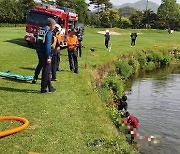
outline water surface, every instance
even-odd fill
[[[128,109],[131,114],[135,116],[139,119],[140,123],[139,133],[142,135],[158,135],[158,140],[160,140],[160,144],[152,144],[149,142],[144,141],[140,141],[141,146],[140,151],[143,154],[180,154],[180,66],[166,68],[156,71],[148,73],[142,73],[135,79],[130,80],[127,85],[129,90],[128,95],[128,101],[129,109]]]

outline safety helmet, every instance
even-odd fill
[[[61,31],[62,29],[60,25],[58,24],[56,24],[55,27],[58,31]]]

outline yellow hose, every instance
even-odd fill
[[[15,128],[3,131],[0,132],[0,138],[10,135],[16,133],[25,129],[29,126],[29,121],[23,118],[14,116],[0,116],[0,121],[3,120],[12,120],[19,121],[23,123],[24,124],[20,126]]]

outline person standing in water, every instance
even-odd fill
[[[109,46],[110,36],[109,30],[106,30],[105,39],[105,47],[108,49]]]
[[[134,143],[133,142],[137,137],[137,130],[139,127],[139,120],[135,117],[129,114],[131,113],[127,112],[122,116],[124,125],[127,126],[127,134],[130,134],[131,138],[130,139],[130,143]]]

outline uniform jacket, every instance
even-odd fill
[[[53,34],[51,30],[49,30],[48,26],[44,26],[46,27],[41,28],[39,32],[38,31],[37,42],[37,47],[38,53],[48,59],[49,58],[51,58],[51,50],[52,38]]]
[[[78,39],[76,35],[70,36],[70,34],[67,38],[67,43],[69,51],[70,50],[75,50],[76,49],[78,44],[79,44]]]
[[[61,35],[60,34],[53,36],[53,37],[52,41],[53,39],[52,44],[52,48],[58,50],[59,50],[61,39]]]

